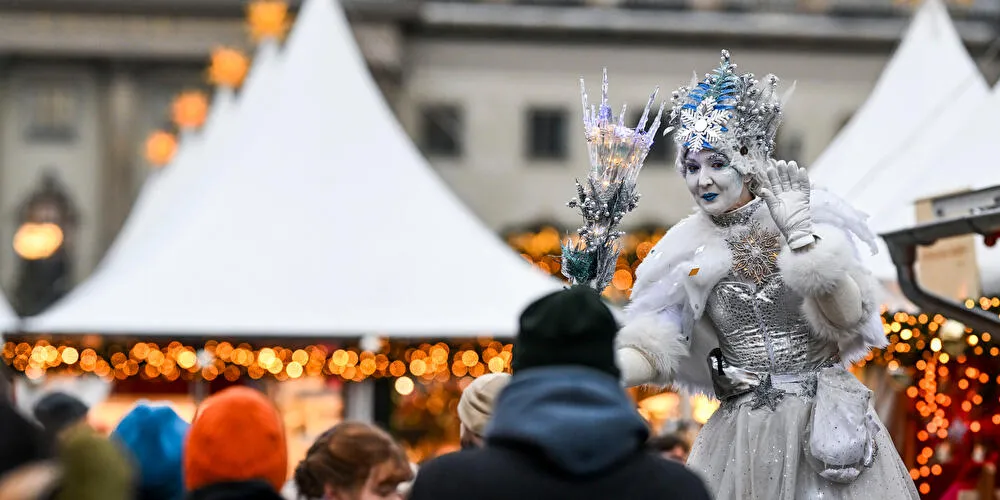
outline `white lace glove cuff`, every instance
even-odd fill
[[[808,246],[818,241],[818,239],[812,231],[811,225],[807,230],[798,230],[794,231],[786,238],[788,241],[788,245],[791,250],[798,250]]]

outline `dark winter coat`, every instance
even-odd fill
[[[32,423],[19,412],[10,401],[0,397],[0,476],[14,469],[26,464],[47,459],[54,456],[54,449],[50,441],[46,436],[42,428]]]
[[[239,482],[216,483],[193,491],[188,493],[186,500],[284,500],[282,496],[268,483],[264,481],[247,481]]]
[[[409,500],[443,500],[475,498],[479,500],[525,500],[530,499],[565,500],[655,500],[708,500],[709,496],[701,480],[683,466],[650,453],[644,447],[649,431],[616,378],[596,370],[579,367],[545,367],[518,372],[499,397],[487,433],[486,448],[458,452],[437,458],[421,467]]]

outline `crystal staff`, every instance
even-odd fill
[[[576,179],[576,197],[568,202],[568,206],[579,210],[585,222],[577,231],[577,239],[567,239],[562,246],[562,273],[575,285],[587,285],[601,292],[611,281],[621,249],[621,238],[625,233],[617,229],[623,217],[636,208],[640,196],[637,190],[637,178],[660,125],[665,103],[661,104],[651,124],[647,127],[651,110],[659,89],[653,91],[636,126],[632,128],[625,125],[626,105],[616,118],[608,103],[608,78],[606,67],[603,73],[601,104],[596,108],[589,104],[584,79],[580,79],[584,127],[590,161],[590,171],[583,183]]]

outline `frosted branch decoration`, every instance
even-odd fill
[[[562,273],[576,285],[587,285],[601,292],[611,282],[621,249],[621,238],[625,233],[617,228],[621,220],[637,206],[640,196],[637,190],[637,178],[660,125],[665,103],[661,104],[651,125],[647,128],[651,110],[659,88],[653,91],[635,129],[625,126],[626,106],[616,118],[608,104],[608,76],[604,69],[600,107],[589,105],[585,85],[581,78],[581,92],[585,133],[591,166],[589,174],[584,182],[576,181],[577,195],[567,205],[580,211],[585,223],[578,229],[578,238],[565,241],[562,246]]]

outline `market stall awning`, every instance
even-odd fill
[[[307,0],[283,50],[281,71],[267,114],[248,118],[238,137],[211,154],[221,177],[197,198],[178,200],[186,216],[141,264],[104,282],[101,288],[82,293],[27,322],[29,332],[100,332],[109,334],[354,336],[368,334],[395,336],[466,336],[514,334],[519,311],[535,298],[560,286],[559,282],[537,270],[510,249],[463,205],[429,166],[397,122],[367,70],[341,9],[331,0]]]

